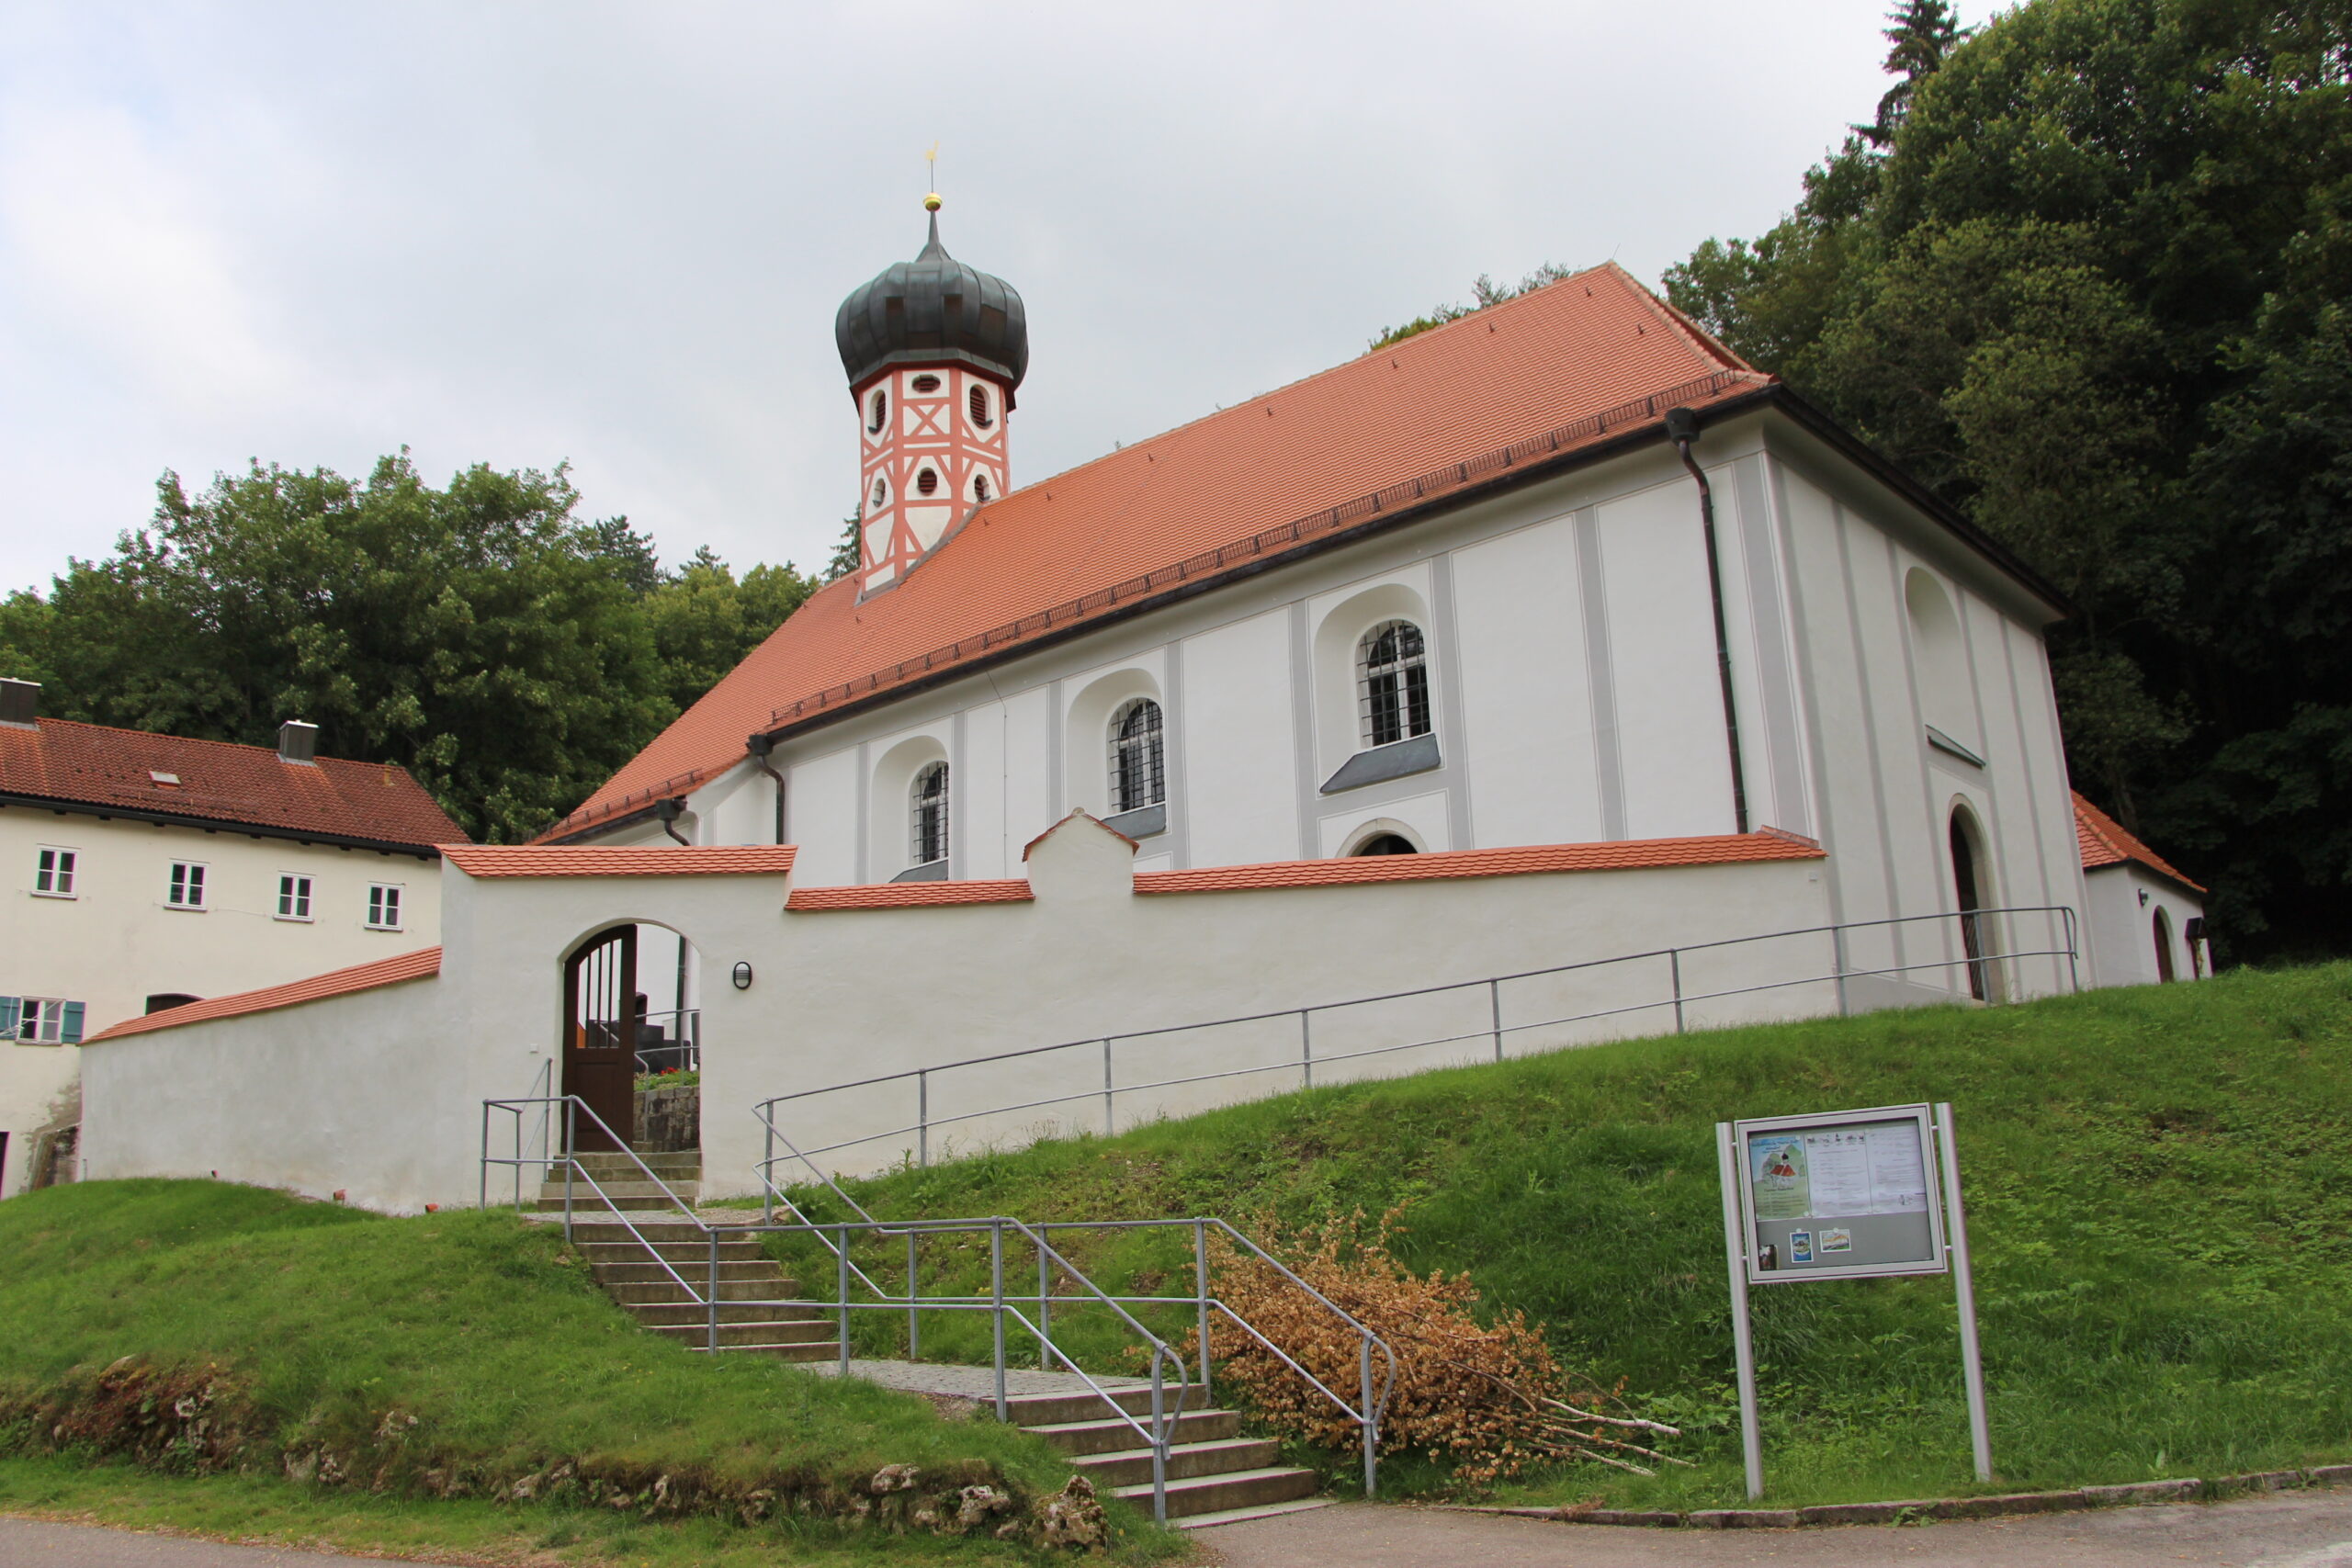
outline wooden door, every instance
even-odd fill
[[[628,925],[606,932],[575,953],[566,964],[562,1091],[577,1097],[603,1121],[604,1128],[587,1115],[577,1115],[576,1148],[580,1151],[624,1149],[633,1138],[635,1050],[638,1023],[636,927]]]

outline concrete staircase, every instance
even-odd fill
[[[670,1195],[644,1177],[647,1168],[689,1206],[699,1195],[700,1156],[688,1152],[659,1155],[581,1154],[576,1166],[598,1185],[575,1178],[571,1191],[574,1242],[606,1293],[647,1328],[701,1352],[709,1348],[710,1309],[697,1299],[711,1277],[709,1234],[677,1213]],[[1178,1420],[1167,1469],[1167,1515],[1171,1525],[1194,1528],[1325,1506],[1314,1471],[1280,1464],[1277,1442],[1244,1436],[1240,1415],[1228,1409],[1187,1410]],[[809,1362],[833,1362],[840,1355],[835,1316],[818,1308],[772,1305],[799,1294],[799,1287],[752,1236],[730,1237],[719,1227],[717,1281],[718,1348]],[[1152,1454],[1133,1427],[1107,1412],[1102,1399],[1072,1377],[1053,1380],[1074,1391],[1017,1393],[1007,1400],[1009,1419],[1051,1442],[1102,1490],[1114,1492],[1146,1511],[1152,1507]],[[1149,1387],[1118,1386],[1110,1392],[1120,1407],[1149,1422]],[[552,1215],[565,1209],[565,1178],[560,1166],[543,1186],[537,1209]],[[940,1391],[969,1396],[975,1369],[943,1368]],[[921,1390],[924,1367],[898,1362],[894,1384]]]
[[[1328,1506],[1329,1499],[1317,1497],[1320,1480],[1312,1470],[1281,1465],[1278,1442],[1244,1436],[1239,1413],[1215,1408],[1185,1411],[1176,1423],[1166,1474],[1167,1520],[1177,1528],[1193,1529]],[[1089,1393],[1015,1395],[1008,1400],[1009,1419],[1051,1442],[1102,1490],[1112,1491],[1148,1513],[1153,1505],[1151,1452],[1133,1427],[1106,1412],[1102,1397]],[[1118,1406],[1148,1421],[1151,1397],[1148,1386],[1111,1390]]]

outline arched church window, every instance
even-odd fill
[[[967,404],[971,423],[985,429],[992,423],[992,417],[987,387],[975,382],[969,389]]]
[[[1428,734],[1431,727],[1425,642],[1420,629],[1410,622],[1392,619],[1365,633],[1358,646],[1358,684],[1364,745],[1380,746]]]
[[[984,503],[991,498],[988,479],[985,474],[976,474],[973,480],[973,500],[977,502]]]
[[[926,466],[919,471],[916,477],[916,488],[921,495],[929,496],[935,492],[939,485],[939,476],[936,469]]]
[[[884,427],[888,416],[888,396],[886,389],[876,390],[871,399],[867,428],[870,434],[879,434]]]
[[[1367,840],[1351,852],[1352,856],[1395,855],[1419,853],[1418,850],[1408,839],[1397,833],[1380,833]]]
[[[916,775],[910,790],[910,859],[917,866],[946,859],[949,852],[949,769],[946,761],[934,761],[924,766]]]
[[[1113,716],[1109,734],[1111,801],[1114,813],[1130,811],[1164,803],[1165,795],[1162,713],[1159,704],[1145,697],[1124,704]]]
[[[926,373],[915,377],[910,384],[910,389],[915,393],[927,395],[938,392],[940,386],[940,378],[934,375]]]

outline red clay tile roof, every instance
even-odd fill
[[[779,874],[790,872],[797,846],[449,846],[442,848],[447,860],[470,877],[640,876],[712,874]]]
[[[1035,848],[1073,820],[1083,819],[1127,845],[1131,852],[1141,847],[1138,840],[1120,831],[1082,808],[1076,808],[1023,845],[1022,859],[1025,863]]]
[[[274,748],[189,739],[43,717],[33,727],[0,724],[0,793],[95,807],[137,811],[262,829],[294,836],[311,835],[423,850],[468,838],[420,785],[400,767],[321,757],[313,765],[284,761]]]
[[[790,913],[1033,901],[1032,886],[1024,879],[998,879],[852,886],[795,889],[785,906]]]
[[[1214,892],[1545,873],[1638,869],[1823,858],[1826,852],[1815,840],[1769,829],[1747,834],[1507,848],[1391,856],[1364,856],[1135,874],[1137,894]]]
[[[1774,384],[1712,342],[1612,264],[1587,271],[1019,490],[982,507],[900,581],[861,604],[856,573],[827,586],[547,838],[577,831],[697,787],[742,758],[749,735],[781,730],[888,689],[1174,588],[1306,547],[1322,536],[1423,506],[1541,459],[1657,423],[1669,406],[1723,401]]]
[[[2086,871],[2134,861],[2188,888],[2203,894],[2207,890],[2180,873],[2076,791],[2073,796],[2081,863]]]
[[[265,1011],[437,976],[443,949],[435,946],[269,987],[200,1000],[119,1022],[89,1038],[85,1044],[192,1023]]]

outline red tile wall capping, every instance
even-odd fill
[[[1000,879],[854,886],[794,889],[785,905],[788,913],[1021,902],[1033,901],[1032,886],[1024,879]]]
[[[1549,873],[1654,868],[1826,858],[1819,842],[1778,829],[1767,829],[1747,834],[1507,848],[1391,856],[1367,856],[1135,874],[1136,894],[1196,893]]]
[[[198,1022],[265,1011],[437,976],[443,949],[435,946],[266,988],[200,1000],[119,1022],[89,1038],[85,1044]]]
[[[2202,885],[2192,882],[2077,792],[2073,795],[2075,822],[2082,865],[2086,870],[2135,861],[2199,893],[2208,891]]]
[[[437,844],[467,842],[467,836],[411,775],[398,766],[322,757],[309,764],[285,761],[274,748],[192,739],[43,717],[33,728],[0,724],[0,792],[100,807],[113,807],[426,850]],[[153,774],[175,775],[176,785],[160,784]]]
[[[802,722],[958,663],[1116,610],[1141,598],[1267,561],[1378,516],[1397,514],[1488,480],[1532,459],[1622,436],[1679,405],[1716,402],[1775,384],[1719,346],[1612,264],[1587,271],[1016,491],[968,513],[966,523],[896,583],[861,603],[855,574],[822,588],[743,662],[545,839],[579,830],[704,784],[743,756],[745,737]]]
[[[449,846],[442,852],[452,864],[474,878],[588,876],[658,876],[710,874],[779,874],[790,872],[797,846]]]

